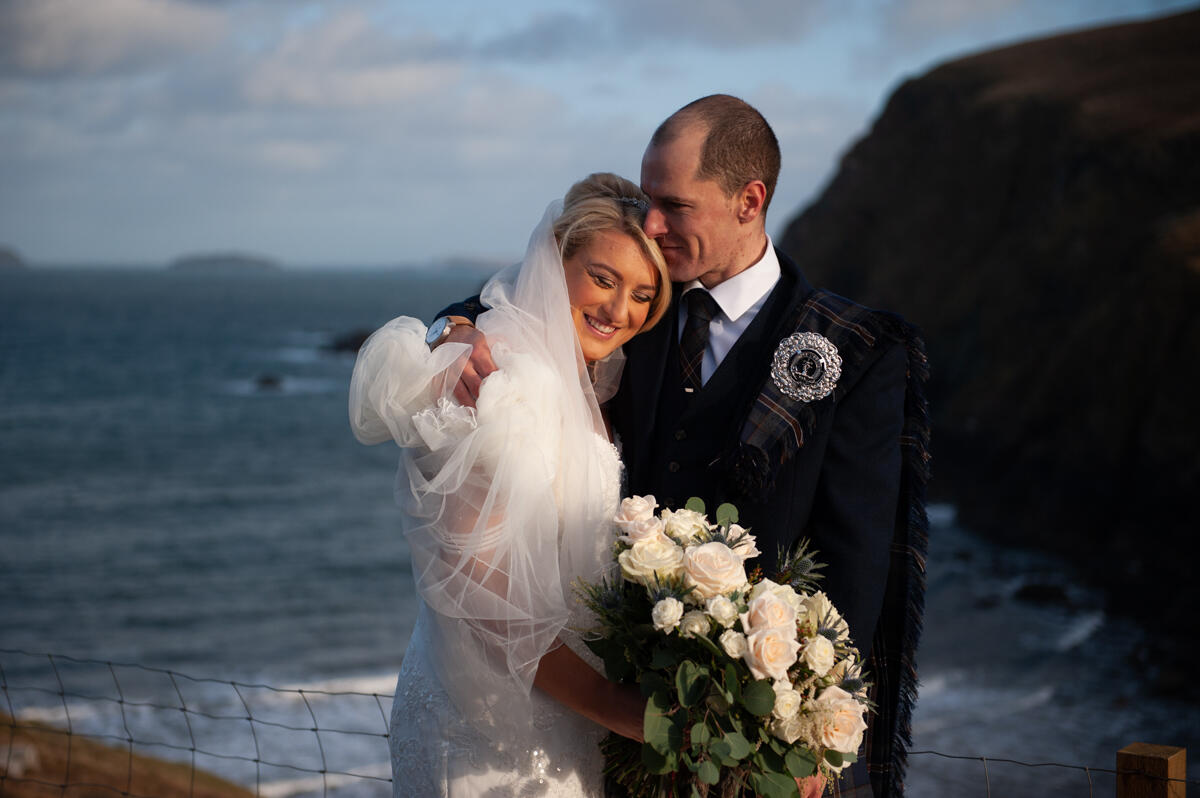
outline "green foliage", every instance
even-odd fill
[[[754,681],[747,685],[743,690],[740,703],[752,714],[760,717],[769,715],[774,708],[775,696],[774,689],[770,680],[763,679]]]
[[[698,764],[696,771],[697,779],[707,785],[714,785],[718,783],[720,776],[720,772],[718,767],[712,760],[704,760]]]
[[[794,780],[789,776],[773,773],[753,773],[750,777],[751,784],[757,795],[767,798],[792,798],[799,795],[799,790]]]
[[[715,513],[715,519],[717,524],[723,527],[727,527],[732,524],[738,522],[739,516],[737,509],[733,504],[727,503],[720,504]]]
[[[705,697],[709,683],[710,676],[709,669],[690,660],[685,660],[677,667],[675,680],[679,703],[684,707],[694,707]]]
[[[784,757],[787,772],[796,778],[804,778],[813,774],[817,767],[817,757],[810,751],[803,749],[789,748]]]

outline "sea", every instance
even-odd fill
[[[0,712],[58,726],[137,753],[192,763],[267,796],[390,796],[385,719],[418,604],[393,501],[396,448],[357,444],[347,424],[347,389],[355,357],[334,342],[403,314],[429,319],[440,307],[478,291],[483,274],[439,269],[343,269],[208,273],[128,268],[44,268],[0,273]],[[985,540],[958,523],[952,503],[932,505],[926,622],[918,663],[921,681],[907,780],[910,796],[1113,795],[1116,751],[1131,742],[1200,745],[1200,708],[1154,695],[1146,686],[1143,630],[1112,612],[1069,562]]]

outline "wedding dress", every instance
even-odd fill
[[[388,323],[363,344],[351,383],[350,416],[355,435],[366,444],[392,439],[402,448],[395,490],[422,606],[404,659],[391,714],[390,742],[394,796],[573,796],[603,795],[602,761],[597,744],[606,731],[539,692],[531,685],[541,656],[563,643],[599,670],[599,664],[579,639],[589,620],[574,592],[579,580],[596,581],[611,565],[612,519],[620,502],[620,458],[606,435],[593,382],[579,352],[552,226],[560,205],[555,202],[533,234],[524,261],[489,281],[481,296],[490,309],[476,321],[490,343],[498,370],[481,385],[476,410],[455,404],[451,393],[470,349],[450,342],[428,351],[421,322],[403,317]],[[615,385],[616,357],[598,367],[604,384]]]

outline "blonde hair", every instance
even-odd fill
[[[611,230],[625,234],[635,241],[648,261],[653,265],[658,277],[658,287],[640,331],[649,330],[663,317],[670,302],[671,283],[666,263],[657,243],[646,235],[642,227],[648,207],[648,198],[635,183],[612,173],[594,173],[574,184],[564,198],[564,209],[554,224],[554,233],[563,261],[569,259],[581,248],[587,245],[597,233]]]

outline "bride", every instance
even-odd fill
[[[437,324],[431,332],[415,319],[398,317],[373,334],[360,351],[350,386],[350,422],[363,444],[393,439],[403,449],[395,488],[421,605],[398,680],[389,733],[395,796],[600,796],[604,790],[599,742],[606,729],[640,741],[644,701],[636,689],[608,683],[578,635],[589,623],[572,590],[578,580],[595,581],[610,563],[611,522],[620,498],[621,464],[600,408],[620,382],[621,345],[662,318],[669,302],[670,282],[660,250],[640,229],[648,205],[637,185],[611,174],[595,174],[574,185],[561,203],[553,203],[532,235],[524,261],[489,280],[480,298],[490,309],[477,319],[499,369],[483,382],[475,409],[456,404],[452,393],[470,350],[465,344],[444,342]]]

